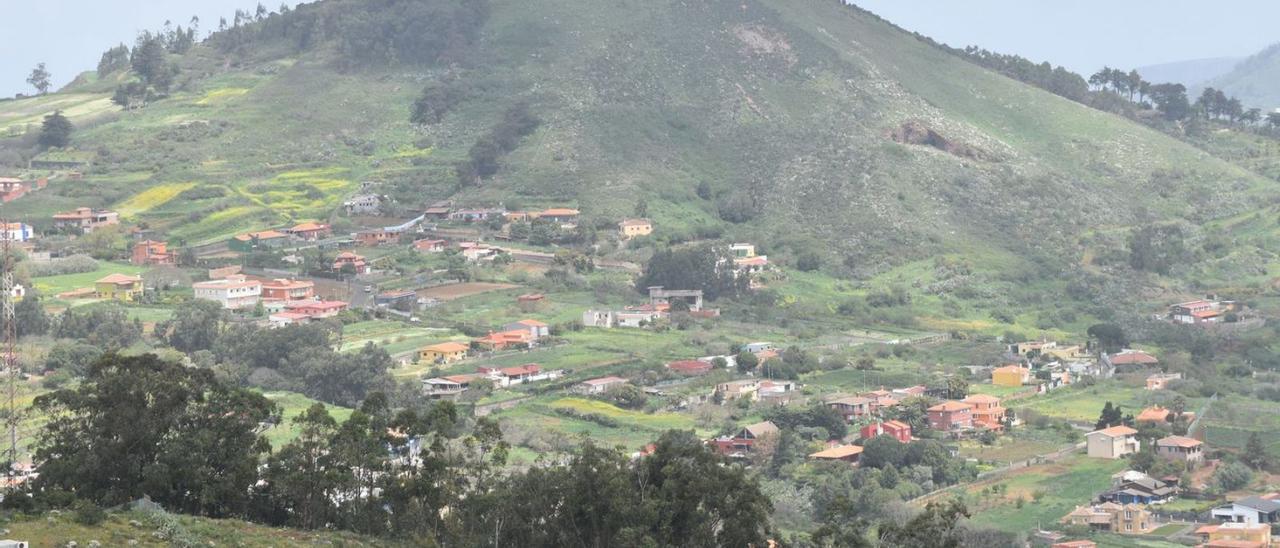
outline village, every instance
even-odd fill
[[[110,210],[81,207],[32,223],[10,223],[6,236],[33,265],[70,265],[94,234],[113,233],[118,251],[86,272],[31,277],[25,282],[52,305],[72,310],[113,303],[141,319],[162,318],[191,300],[216,303],[232,323],[273,330],[306,325],[341,325],[343,352],[371,344],[386,349],[397,364],[392,376],[417,387],[423,399],[467,405],[476,416],[494,416],[517,442],[519,459],[559,449],[565,434],[588,435],[627,446],[639,459],[652,450],[658,424],[695,430],[710,450],[746,467],[759,467],[786,445],[799,443],[803,467],[885,468],[885,451],[937,451],[953,470],[928,482],[914,500],[994,490],[1000,479],[1070,462],[1097,469],[1096,490],[1063,500],[1024,534],[1050,546],[1090,546],[1076,537],[1098,534],[1158,538],[1216,546],[1269,546],[1270,524],[1280,518],[1280,495],[1266,491],[1221,494],[1211,487],[1222,453],[1205,441],[1214,426],[1191,409],[1211,406],[1213,398],[1169,396],[1186,382],[1183,369],[1171,370],[1150,350],[1120,346],[1093,334],[1076,342],[963,337],[954,333],[873,331],[807,342],[788,331],[729,317],[721,304],[696,287],[651,286],[602,295],[544,281],[530,274],[633,281],[644,266],[621,251],[655,236],[655,222],[637,217],[610,220],[606,238],[619,253],[589,256],[535,239],[531,233],[572,234],[585,222],[583,211],[561,205],[527,212],[435,202],[412,216],[342,234],[321,219],[263,228],[200,246],[176,244]],[[1242,303],[1211,298],[1169,304],[1150,321],[1192,330],[1247,330],[1264,322],[1259,312]],[[771,292],[801,274],[776,265],[751,242],[725,241],[716,268],[751,292]],[[378,222],[386,197],[364,192],[343,203],[344,214]],[[915,365],[958,349],[983,360]],[[996,515],[1024,502],[1001,495],[1003,501],[976,505]],[[713,342],[669,344],[683,333],[702,333]],[[20,300],[30,289],[19,284],[13,296]]]

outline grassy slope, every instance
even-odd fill
[[[1031,248],[1069,249],[1080,226],[1098,223],[1098,211],[1107,210],[1107,223],[1127,224],[1135,207],[1172,217],[1206,205],[1224,213],[1238,211],[1252,192],[1214,193],[1228,184],[1259,193],[1262,180],[1157,133],[1002,78],[935,50],[877,19],[829,2],[756,0],[740,4],[662,2],[578,5],[557,0],[499,1],[464,78],[481,90],[420,136],[407,125],[407,110],[425,74],[340,74],[330,69],[322,53],[251,62],[227,72],[213,51],[199,47],[181,61],[190,80],[172,98],[79,133],[76,147],[103,153],[88,186],[103,187],[78,199],[121,208],[128,216],[169,230],[172,239],[195,243],[304,218],[325,218],[360,179],[406,182],[415,201],[442,198],[453,192],[452,165],[516,97],[529,100],[545,125],[509,158],[503,171],[483,188],[466,190],[462,199],[588,205],[589,215],[622,216],[644,195],[658,224],[673,231],[715,221],[714,205],[692,196],[697,181],[709,181],[720,195],[745,187],[767,204],[762,222],[732,228],[737,235],[773,242],[825,237],[833,255],[855,254],[876,261],[945,250],[987,261],[1017,260]],[[949,139],[981,149],[999,161],[966,160],[931,148],[893,144],[884,134],[907,119],[920,119]],[[26,119],[71,96],[0,103],[0,120]],[[73,190],[55,185],[55,192],[14,206],[37,217],[66,204]],[[222,188],[223,196],[192,199],[179,193],[193,185]],[[772,229],[781,225],[798,228],[781,237]],[[1158,184],[1164,192],[1141,192]]]
[[[159,547],[183,545],[300,547],[305,546],[330,545],[357,547],[380,547],[401,546],[396,543],[340,532],[315,532],[275,528],[234,520],[217,520],[177,515],[156,516],[137,512],[111,514],[106,521],[94,526],[87,526],[76,523],[70,513],[44,516],[14,516],[3,521],[6,538],[27,541],[33,546],[61,546],[73,541],[83,547],[96,540],[104,546],[124,546]]]

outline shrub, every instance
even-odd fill
[[[76,523],[88,526],[94,526],[99,524],[106,519],[106,514],[104,510],[88,500],[77,500],[73,506],[73,518]]]

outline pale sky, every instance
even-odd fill
[[[1247,56],[1280,39],[1280,3],[1273,0],[854,0],[858,4],[907,29],[917,31],[954,46],[975,45],[1006,53],[1017,53],[1038,62],[1046,60],[1085,74],[1105,65],[1126,68],[1175,61],[1213,57]],[[24,81],[35,63],[45,61],[59,87],[82,71],[94,68],[102,51],[118,43],[130,44],[138,30],[160,28],[166,19],[185,25],[192,15],[199,15],[204,32],[216,26],[220,15],[230,18],[236,8],[252,9],[257,0],[0,0],[0,96],[33,92]],[[263,3],[274,10],[281,2],[273,0]]]
[[[10,97],[17,93],[35,93],[25,80],[37,62],[45,62],[52,75],[55,87],[63,86],[82,71],[94,69],[103,51],[122,42],[131,46],[138,31],[160,29],[166,19],[186,27],[193,14],[200,17],[201,39],[211,29],[216,28],[220,16],[231,20],[236,9],[253,10],[259,0],[0,0],[0,96]],[[262,1],[269,9],[275,10],[282,4],[281,0]],[[290,6],[298,4],[298,0],[287,0]]]
[[[1087,75],[1106,65],[1126,69],[1169,62],[1218,57],[1241,57],[1251,55],[1280,40],[1280,1],[1264,0],[852,0],[856,4],[907,30],[918,32],[955,47],[975,45],[1003,53],[1016,53],[1037,62],[1047,61]]]

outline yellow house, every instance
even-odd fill
[[[424,347],[419,352],[419,361],[430,363],[450,363],[465,359],[469,346],[465,344],[453,342],[446,342]]]
[[[651,221],[647,219],[628,219],[619,223],[619,228],[621,239],[628,240],[636,237],[650,235],[653,231],[653,226]]]
[[[95,295],[99,298],[132,301],[140,297],[143,293],[143,279],[139,276],[116,273],[95,281]]]
[[[1196,530],[1196,534],[1205,542],[1204,546],[1271,546],[1271,527],[1266,524],[1255,524],[1232,522],[1216,525],[1207,525]]]
[[[1030,370],[1016,365],[1009,365],[993,369],[992,374],[992,384],[999,386],[1012,387],[1019,387],[1026,383],[1030,377]]]

